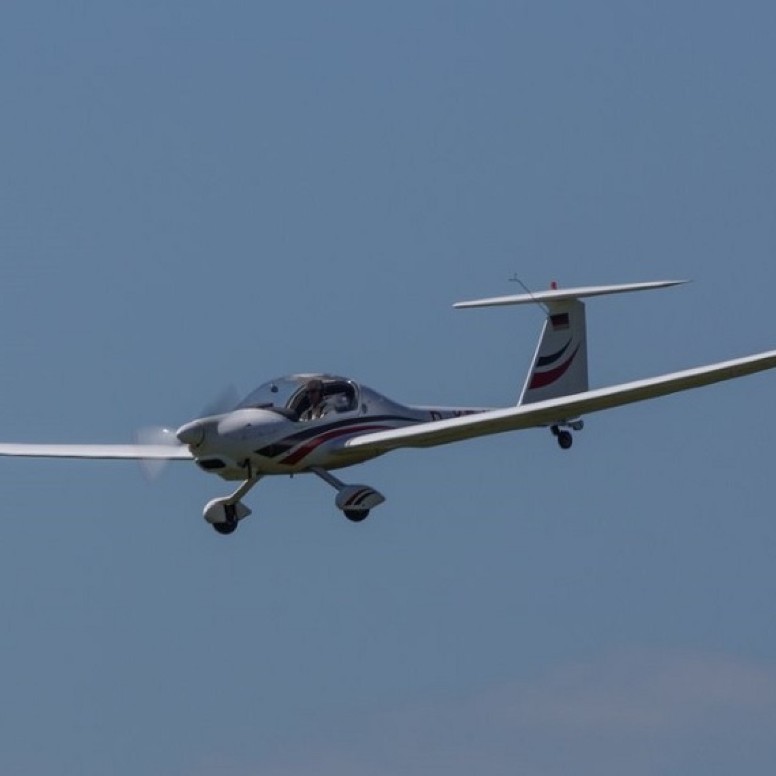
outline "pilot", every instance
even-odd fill
[[[309,381],[306,386],[306,391],[309,403],[308,408],[301,414],[300,419],[304,421],[317,419],[323,417],[328,410],[323,393],[323,384],[320,379],[314,378]]]

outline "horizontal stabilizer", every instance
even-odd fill
[[[456,308],[467,308],[514,305],[547,302],[558,302],[596,296],[662,288],[683,284],[689,282],[685,280],[673,280],[602,286],[594,286],[547,290],[534,293],[488,298],[476,300],[458,302],[452,305]]]

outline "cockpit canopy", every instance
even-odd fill
[[[307,391],[308,382],[319,379],[323,387],[323,398],[327,413],[333,412],[340,413],[349,412],[357,409],[359,404],[359,390],[357,384],[352,381],[342,377],[324,374],[300,374],[278,378],[262,384],[237,405],[237,409],[252,408],[272,409],[293,420],[299,420],[309,408],[310,404]]]

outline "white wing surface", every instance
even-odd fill
[[[573,419],[585,414],[657,397],[743,376],[776,367],[776,350],[650,378],[515,407],[489,411],[463,417],[418,424],[388,431],[371,433],[350,439],[345,444],[346,449],[359,448],[374,451],[385,451],[402,447],[423,447],[444,444],[484,435],[548,425]]]
[[[0,443],[0,456],[41,457],[72,458],[148,460],[186,460],[193,459],[188,447],[163,445],[113,444],[38,444],[16,443]]]

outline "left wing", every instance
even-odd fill
[[[776,367],[776,349],[746,357],[664,375],[505,409],[488,411],[463,417],[418,424],[397,429],[371,433],[349,439],[345,444],[346,449],[355,448],[378,452],[404,447],[424,447],[450,443],[484,435],[550,425],[573,419],[581,415],[661,396],[743,376]]]
[[[189,460],[193,457],[187,446],[127,444],[37,444],[15,443],[0,443],[0,456],[45,457],[74,458],[148,460]]]

